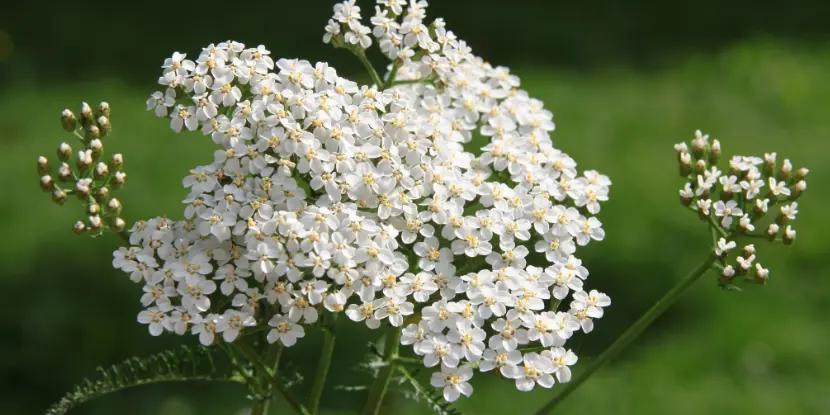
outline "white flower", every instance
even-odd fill
[[[193,335],[198,335],[200,343],[205,346],[213,344],[217,330],[217,324],[218,316],[214,315],[208,315],[200,322],[194,325],[191,331]]]
[[[715,255],[720,257],[725,255],[729,250],[734,249],[738,244],[734,241],[728,241],[724,238],[720,238],[717,243],[716,247],[714,249]]]
[[[173,330],[170,318],[165,313],[154,307],[152,307],[146,310],[143,310],[138,314],[137,321],[142,324],[147,324],[150,334],[154,336],[160,336],[165,330],[169,331]]]
[[[545,358],[534,352],[531,352],[524,355],[523,360],[523,366],[507,366],[510,368],[505,376],[515,379],[517,389],[521,391],[531,391],[537,384],[542,387],[549,388],[553,386],[554,382],[553,376],[550,374],[554,372],[553,362],[549,359]]]
[[[786,181],[777,181],[775,177],[770,177],[769,180],[770,193],[774,196],[778,197],[779,196],[790,196],[791,192],[789,188],[786,187]]]
[[[576,364],[578,357],[570,350],[566,350],[560,347],[556,347],[549,350],[542,351],[539,357],[550,359],[552,364],[555,375],[557,379],[560,383],[565,383],[571,380],[571,371],[569,366]]]
[[[256,325],[256,321],[253,316],[234,310],[226,310],[224,314],[219,319],[216,325],[216,332],[222,332],[224,340],[229,343],[234,341],[244,327],[252,327]]]
[[[473,369],[467,366],[453,367],[442,365],[440,372],[436,372],[432,374],[430,382],[432,386],[439,388],[443,388],[443,395],[445,400],[449,402],[454,402],[462,394],[468,397],[472,394],[473,389],[469,382],[473,375]]]
[[[721,222],[723,226],[728,228],[732,224],[733,220],[733,216],[739,216],[743,215],[742,210],[737,206],[737,202],[733,200],[730,200],[725,203],[722,201],[718,201],[714,203],[715,216],[722,217]]]
[[[269,332],[267,336],[267,341],[270,343],[281,342],[284,346],[289,347],[294,345],[298,338],[304,337],[305,332],[302,326],[294,323],[284,317],[284,316],[277,314],[270,319],[268,323],[270,327],[274,327]]]

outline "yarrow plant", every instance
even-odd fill
[[[778,169],[774,153],[764,158],[735,157],[724,174],[714,166],[720,154],[720,144],[699,133],[690,148],[677,145],[682,174],[688,180],[680,199],[712,229],[713,251],[705,262],[574,380],[570,370],[579,358],[566,346],[575,332],[590,333],[612,300],[606,295],[585,285],[589,272],[576,255],[577,248],[606,237],[597,215],[608,198],[610,179],[594,170],[578,171],[576,161],[552,145],[553,114],[519,87],[519,77],[478,57],[438,19],[426,22],[426,1],[380,0],[367,27],[354,0],[336,4],[322,41],[352,53],[366,66],[373,85],[362,85],[342,77],[327,63],[273,57],[263,45],[253,49],[233,40],[206,46],[194,60],[178,51],[164,61],[158,83],[163,87],[147,100],[147,110],[169,120],[171,129],[207,135],[217,148],[210,163],[194,168],[182,182],[188,193],[181,221],[162,216],[137,222],[128,229],[120,216],[121,204],[109,194],[124,183],[121,154],[104,164],[102,139],[111,132],[109,104],[102,103],[95,112],[85,103],[78,118],[68,109],[61,116],[63,127],[83,143],[74,167],[69,162],[74,152],[66,142],[59,147],[59,183],[53,181],[46,158],[38,159],[41,186],[60,204],[72,193],[83,202],[87,218],[74,224],[75,233],[98,236],[109,228],[128,243],[113,254],[113,265],[142,287],[137,321],[154,336],[169,334],[197,336],[202,356],[222,349],[231,365],[220,375],[211,360],[210,374],[182,373],[176,380],[193,378],[237,381],[248,385],[255,415],[266,413],[271,398],[278,393],[297,414],[317,414],[333,352],[338,316],[385,332],[382,346],[371,347],[367,364],[374,377],[363,413],[378,414],[391,380],[398,379],[439,413],[452,413],[449,403],[474,392],[470,380],[478,372],[495,372],[523,391],[567,385],[540,413],[548,411],[638,335],[690,283],[714,266],[722,271],[721,285],[732,288],[736,276],[764,283],[769,274],[755,259],[754,245],[746,245],[734,264],[726,259],[741,235],[791,243],[795,234],[789,224],[797,212],[796,198],[804,191],[806,169],[793,173],[788,160]],[[308,330],[323,330],[325,342],[311,391],[304,403],[289,391],[290,382],[279,369],[281,350],[302,343]],[[169,378],[147,377],[133,366],[129,380],[104,378],[103,387],[83,386],[50,409],[59,414],[81,402],[110,390]],[[390,62],[381,77],[366,57],[366,50],[376,43]],[[781,214],[760,233],[753,232],[774,205],[781,204]],[[418,367],[430,370],[429,388],[413,375]]]

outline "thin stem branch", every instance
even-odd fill
[[[370,390],[366,405],[363,411],[363,415],[377,415],[380,411],[381,406],[389,384],[396,367],[392,362],[397,358],[400,344],[401,329],[396,327],[391,327],[386,334],[384,349],[384,361],[391,363],[388,366],[381,368]]]
[[[630,327],[607,349],[581,373],[569,382],[564,384],[560,392],[546,404],[536,412],[536,415],[542,415],[550,413],[566,398],[591,376],[607,363],[614,358],[636,339],[655,319],[661,315],[696,281],[711,268],[717,257],[710,253],[708,257],[680,281]]]
[[[281,343],[275,343],[269,347],[264,366],[271,369],[271,376],[278,378],[278,370],[283,347]],[[271,401],[272,393],[272,388],[269,384],[266,395],[267,399],[257,403],[252,410],[252,415],[267,415]],[[262,411],[257,413],[256,410]]]
[[[368,60],[363,49],[359,48],[350,48],[367,70],[375,85],[379,88],[383,88],[384,84],[373,66]]]
[[[318,364],[316,373],[309,401],[309,410],[312,415],[318,414],[317,413],[324,390],[335,346],[335,325],[338,314],[332,313],[330,314],[324,314],[324,316],[330,316],[328,324],[323,326],[324,338],[321,354]]]
[[[382,89],[387,89],[393,85],[394,85],[395,79],[395,78],[400,67],[400,61],[396,60],[393,64],[389,74],[388,74],[386,82],[383,85]]]

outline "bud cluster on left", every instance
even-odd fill
[[[48,158],[39,156],[37,162],[41,188],[46,192],[50,192],[55,203],[63,205],[70,194],[76,196],[84,206],[86,219],[77,221],[73,228],[75,233],[100,236],[106,228],[118,233],[124,232],[126,222],[119,216],[123,207],[118,199],[111,197],[111,191],[123,186],[126,176],[121,170],[123,159],[122,154],[114,154],[108,161],[104,157],[103,152],[104,148],[102,140],[111,133],[110,108],[108,103],[102,101],[94,111],[85,101],[78,117],[68,108],[61,113],[61,123],[64,130],[72,134],[83,148],[75,153],[69,143],[64,142],[59,145],[57,152],[59,164],[53,173]]]

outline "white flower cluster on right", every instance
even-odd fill
[[[170,120],[171,129],[200,131],[220,146],[211,164],[195,168],[183,183],[189,189],[183,222],[159,218],[136,224],[129,241],[135,246],[115,252],[114,265],[145,286],[139,321],[148,325],[152,335],[196,333],[204,345],[213,344],[219,332],[226,343],[270,325],[267,341],[292,346],[323,313],[343,313],[373,329],[385,324],[402,328],[401,344],[410,345],[426,367],[441,367],[431,380],[449,402],[473,391],[468,382],[474,368],[483,372],[497,370],[524,391],[568,381],[577,355],[563,347],[576,331],[590,332],[611,300],[604,294],[584,287],[589,272],[574,255],[577,248],[606,236],[596,215],[607,198],[611,180],[595,171],[577,172],[575,161],[552,145],[553,114],[519,88],[519,78],[478,58],[437,19],[426,26],[425,1],[380,0],[370,29],[361,23],[360,9],[352,0],[336,5],[323,40],[362,56],[373,35],[391,63],[382,85],[362,86],[341,77],[326,63],[271,58],[265,47],[252,48],[230,41],[206,47],[194,62],[178,52],[165,62],[159,83],[166,88],[148,99],[148,109]]]
[[[809,172],[805,167],[794,171],[789,158],[778,164],[776,153],[767,153],[762,157],[735,156],[729,159],[729,169],[725,172],[716,167],[721,157],[721,146],[717,139],[709,140],[709,136],[697,130],[690,147],[685,143],[676,144],[681,175],[688,181],[680,191],[681,203],[697,213],[701,219],[709,221],[715,234],[714,254],[719,258],[721,265],[720,285],[733,289],[735,277],[741,276],[748,280],[765,284],[770,271],[757,262],[755,244],[746,244],[732,266],[725,261],[728,252],[737,247],[736,237],[751,237],[790,244],[795,240],[796,233],[791,224],[798,212],[798,199],[807,188],[805,178]],[[775,216],[767,214],[776,208],[779,213]]]

